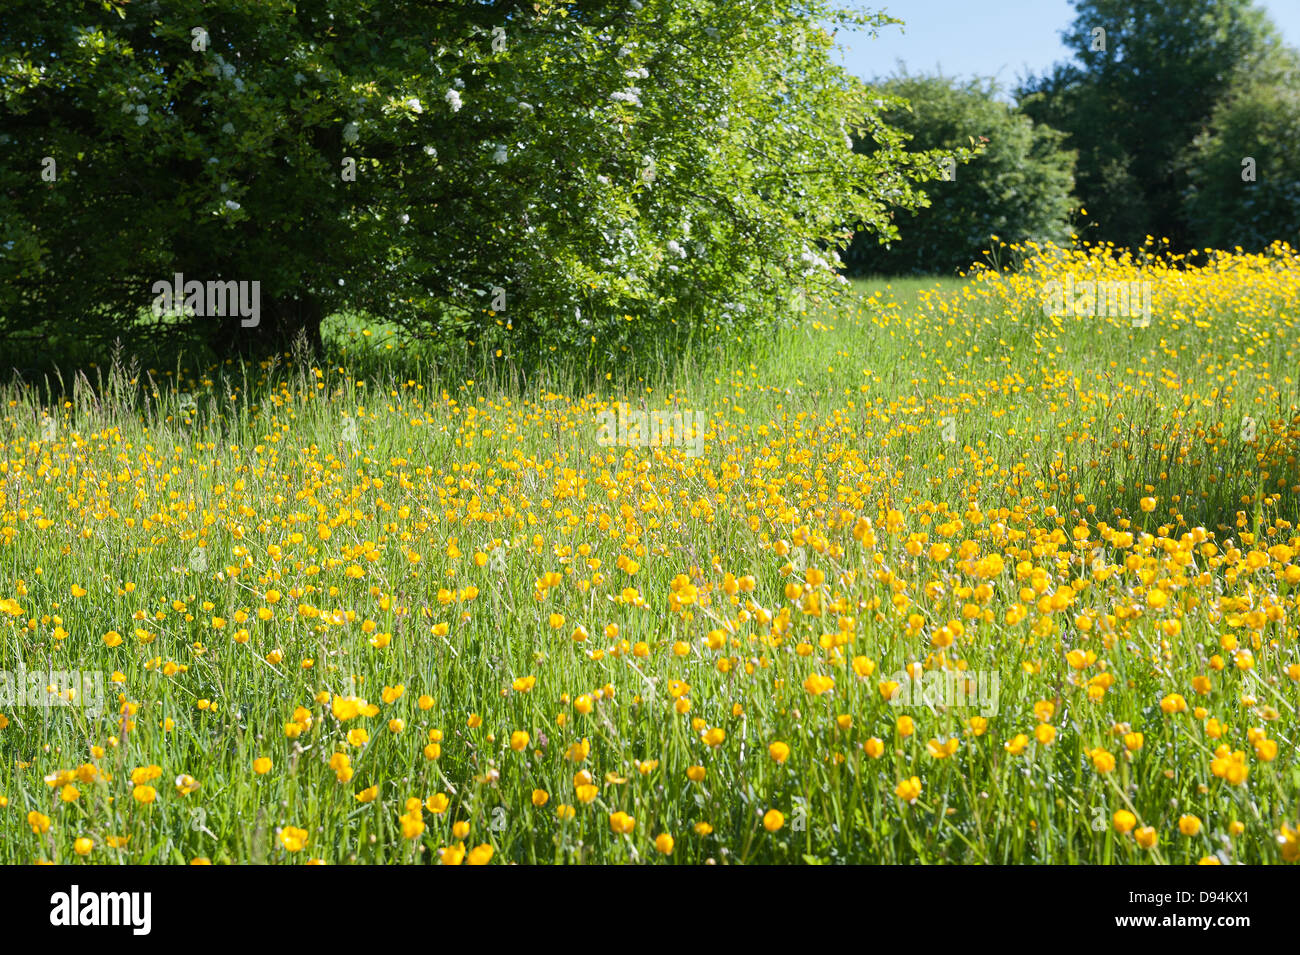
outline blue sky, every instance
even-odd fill
[[[1041,74],[1054,63],[1068,59],[1070,54],[1061,44],[1060,33],[1074,20],[1074,9],[1067,0],[904,0],[892,3],[868,0],[863,5],[872,10],[879,9],[906,22],[904,27],[892,26],[882,29],[877,40],[864,33],[847,35],[842,32],[837,38],[843,49],[842,63],[852,72],[865,78],[893,73],[901,60],[912,73],[934,73],[940,67],[945,74],[966,78],[975,75],[997,77],[1007,89],[1027,74]],[[1288,44],[1300,49],[1300,0],[1257,0],[1267,11]]]

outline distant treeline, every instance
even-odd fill
[[[1076,233],[1082,240],[1136,249],[1150,242],[1176,252],[1210,248],[1262,249],[1278,238],[1300,245],[1300,54],[1284,44],[1265,12],[1248,0],[1075,0],[1076,18],[1063,39],[1075,56],[1043,76],[1027,78],[1013,90],[1014,103],[1003,102],[992,80],[959,81],[942,76],[895,75],[873,85],[911,105],[886,112],[887,123],[912,135],[910,148],[944,150],[985,141],[985,150],[924,186],[931,206],[894,217],[901,237],[883,246],[875,234],[859,233],[844,257],[851,273],[947,273],[989,258],[990,242],[1061,241]],[[857,147],[870,154],[875,146],[864,138]]]

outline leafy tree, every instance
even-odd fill
[[[1215,107],[1206,129],[1191,144],[1185,162],[1187,183],[1186,208],[1194,242],[1202,248],[1234,248],[1258,251],[1281,239],[1300,249],[1300,99],[1300,56],[1279,57],[1273,68],[1243,75]]]
[[[1148,235],[1169,239],[1175,248],[1186,249],[1191,239],[1182,201],[1186,188],[1181,157],[1237,74],[1256,68],[1281,42],[1263,10],[1246,0],[1074,0],[1076,18],[1062,39],[1074,52],[1074,62],[1058,65],[1047,75],[1025,81],[1015,94],[1022,109],[1035,120],[1066,132],[1068,147],[1078,151],[1077,191],[1095,230],[1091,238],[1131,247],[1141,246]]]
[[[973,143],[984,146],[967,166],[959,168],[954,161],[944,172],[945,177],[924,185],[928,206],[898,220],[900,238],[884,247],[871,235],[859,235],[844,257],[850,269],[858,273],[919,273],[952,272],[969,267],[989,246],[991,235],[1012,243],[1028,240],[1064,242],[1069,236],[1073,156],[1062,148],[1062,133],[1036,124],[997,98],[998,89],[994,81],[976,80],[963,83],[941,76],[912,76],[904,74],[881,83],[879,88],[908,104],[885,112],[885,121],[910,135],[909,146],[945,155]]]
[[[831,28],[887,22],[822,0],[623,0],[619,2],[368,0],[8,0],[0,49],[0,335],[69,336],[101,344],[136,327],[159,279],[260,281],[261,325],[245,329],[240,318],[160,319],[146,326],[152,335],[198,326],[219,349],[276,347],[301,330],[318,341],[321,317],[342,310],[363,310],[440,340],[498,340],[524,355],[564,346],[613,357],[675,329],[698,333],[747,327],[785,312],[798,289],[814,292],[835,280],[835,254],[856,227],[890,232],[885,202],[906,207],[920,200],[915,184],[933,174],[929,158],[906,153],[863,86],[833,63]],[[877,143],[871,155],[851,151],[854,134]],[[43,179],[50,159],[58,177]]]

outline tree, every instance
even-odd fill
[[[899,221],[899,238],[884,247],[868,233],[858,236],[844,258],[852,272],[889,274],[951,272],[967,268],[988,249],[991,235],[1011,243],[1029,240],[1063,242],[1069,237],[1073,156],[1061,148],[1062,134],[1037,124],[997,99],[998,88],[993,81],[975,80],[964,83],[941,76],[912,76],[904,74],[879,84],[879,88],[907,104],[886,112],[885,121],[909,134],[909,146],[947,156],[960,147],[983,143],[983,147],[967,166],[947,165],[942,178],[924,185],[928,206]]]
[[[1067,133],[1066,145],[1078,152],[1077,191],[1095,231],[1091,238],[1137,248],[1150,236],[1169,239],[1174,249],[1187,250],[1190,242],[1189,225],[1181,202],[1187,187],[1180,158],[1236,75],[1257,67],[1280,42],[1266,14],[1249,0],[1074,0],[1076,18],[1062,39],[1074,52],[1075,62],[1057,65],[1047,76],[1026,80],[1016,92],[1018,103],[1030,117]]]
[[[885,200],[905,208],[921,200],[914,184],[932,175],[930,158],[906,152],[862,85],[833,63],[831,27],[888,22],[820,0],[630,0],[576,4],[529,0],[447,3],[424,0],[99,0],[9,0],[0,44],[0,335],[71,336],[103,344],[137,327],[159,280],[259,282],[262,310],[255,329],[241,316],[150,319],[149,334],[199,327],[217,348],[277,348],[300,331],[318,342],[321,317],[344,309],[368,312],[439,339],[497,339],[526,354],[564,345],[614,356],[675,329],[695,332],[746,327],[784,313],[798,289],[814,292],[835,280],[835,254],[856,227],[890,233]],[[850,135],[870,137],[878,146],[869,156],[852,152]]]
[[[1216,106],[1205,129],[1192,143],[1185,157],[1186,207],[1193,241],[1202,248],[1241,248],[1259,252],[1278,239],[1300,249],[1300,157],[1295,146],[1300,142],[1300,56],[1279,57],[1272,69],[1243,74]]]

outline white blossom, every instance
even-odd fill
[[[458,112],[462,107],[462,101],[458,92],[454,89],[449,89],[445,95],[445,99],[453,113]]]

